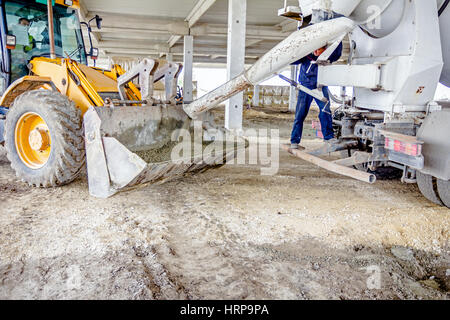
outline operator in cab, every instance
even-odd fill
[[[330,107],[330,100],[328,91],[328,87],[323,87],[322,90],[323,94],[328,101],[327,103],[321,101],[300,90],[296,107],[295,119],[291,136],[291,149],[304,149],[300,144],[303,132],[303,124],[309,112],[312,101],[315,100],[315,101],[319,108],[319,118],[321,125],[324,141],[331,144],[335,142],[334,134],[332,124],[332,115]],[[316,62],[318,58],[326,49],[326,46],[317,50],[305,57],[293,63],[292,65],[301,65],[298,80],[300,84],[311,90],[317,89],[318,65]],[[329,57],[328,62],[332,63],[338,61],[342,54],[342,43],[341,43]]]
[[[20,17],[17,24],[12,27],[11,33],[16,36],[17,44],[15,48],[14,53],[11,57],[12,61],[12,70],[11,70],[14,80],[18,78],[21,75],[27,75],[29,71],[27,66],[29,58],[29,52],[36,46],[34,38],[29,34],[30,24],[31,24],[30,20],[24,17]]]

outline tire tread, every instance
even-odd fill
[[[25,109],[30,110],[30,106],[38,114],[46,119],[47,124],[50,128],[52,137],[52,152],[55,158],[51,165],[47,163],[40,174],[31,176],[26,167],[18,157],[15,147],[15,143],[8,134],[5,134],[5,145],[7,152],[7,156],[18,178],[32,186],[45,188],[61,186],[69,183],[76,179],[85,164],[85,149],[83,135],[83,130],[81,112],[67,97],[58,92],[46,90],[36,90],[24,93],[16,99],[8,115],[5,125],[5,133],[15,129],[16,124],[8,120],[19,114],[24,113]]]

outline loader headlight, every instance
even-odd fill
[[[14,50],[16,46],[16,36],[12,35],[7,35],[6,42],[7,49],[9,49]]]
[[[64,3],[66,6],[73,6],[73,0],[65,0]]]
[[[91,49],[91,53],[90,55],[92,59],[96,60],[98,58],[99,54],[99,49],[97,48],[93,48]]]

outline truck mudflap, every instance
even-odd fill
[[[444,108],[443,110],[430,113],[423,123],[418,132],[417,137],[424,142],[422,153],[425,159],[424,166],[421,172],[425,174],[430,175],[445,181],[450,181],[450,120],[450,109]]]
[[[107,108],[109,107],[90,108],[84,116],[87,168],[89,191],[92,196],[102,198],[107,198],[122,190],[144,184],[164,182],[178,178],[188,173],[195,173],[218,167],[235,158],[239,150],[247,147],[247,141],[237,136],[232,148],[216,148],[214,152],[208,153],[203,152],[205,146],[215,143],[224,145],[225,141],[203,141],[203,137],[213,130],[216,137],[230,137],[230,133],[226,134],[224,128],[204,129],[208,126],[200,127],[200,134],[203,144],[197,149],[189,144],[193,141],[183,139],[183,144],[179,140],[184,131],[190,137],[194,136],[193,122],[184,112],[180,106],[172,105],[162,105],[160,106],[126,107]],[[186,146],[187,154],[174,159],[172,155],[175,148],[182,149]]]

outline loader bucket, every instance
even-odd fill
[[[137,107],[133,106],[111,108],[107,107],[91,107],[84,116],[87,168],[90,195],[104,199],[109,197],[121,190],[142,184],[165,182],[182,176],[188,173],[194,173],[217,167],[234,158],[240,148],[246,148],[246,141],[238,137],[232,148],[227,148],[207,155],[203,154],[204,147],[212,143],[225,143],[218,141],[204,141],[200,149],[194,147],[192,152],[183,158],[173,159],[172,154],[175,147],[181,148],[178,139],[182,130],[191,133],[192,138],[196,133],[192,121],[183,110],[181,106],[171,105]],[[208,130],[201,127],[200,137],[208,136]],[[217,130],[215,136],[225,136],[224,129],[214,128],[221,131],[222,135],[217,135]],[[183,139],[183,143],[187,144],[192,142]]]

